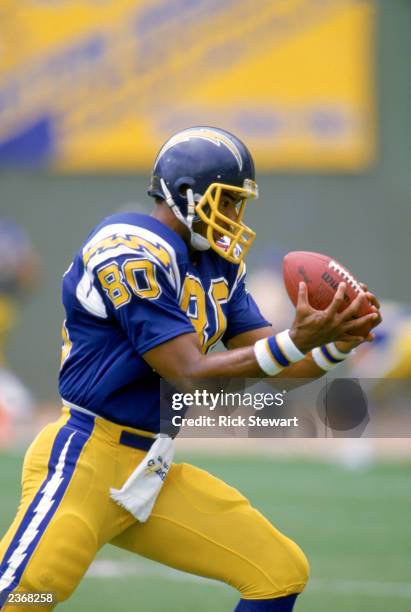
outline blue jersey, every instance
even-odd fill
[[[144,361],[144,353],[179,335],[197,332],[203,352],[207,352],[221,340],[225,342],[240,333],[268,325],[244,285],[245,267],[227,262],[212,250],[197,252],[195,262],[190,261],[188,247],[181,237],[155,218],[135,213],[120,213],[104,219],[91,233],[64,276],[62,294],[66,315],[63,327],[62,361],[59,386],[63,400],[89,410],[115,423],[153,432],[159,432],[159,375]]]

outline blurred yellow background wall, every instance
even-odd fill
[[[4,50],[0,76],[0,162],[49,167],[66,171],[149,169],[156,151],[169,134],[190,124],[220,125],[241,135],[249,144],[260,170],[287,169],[314,170],[362,170],[375,160],[375,130],[373,72],[374,0],[196,0],[98,0],[72,1],[8,0],[1,10],[0,33]]]

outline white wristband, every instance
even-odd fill
[[[349,356],[355,353],[355,349],[350,350],[352,351],[347,352],[343,352],[338,349],[334,341],[331,343],[325,345],[326,347],[330,353],[335,359],[344,360]]]
[[[314,361],[318,367],[325,371],[329,371],[335,368],[347,358],[355,352],[353,350],[347,353],[340,351],[337,347],[334,342],[320,347],[313,349],[311,354]]]
[[[291,339],[289,333],[289,328],[275,335],[275,337],[277,344],[285,357],[292,363],[297,362],[305,357],[305,354],[300,351]]]
[[[280,372],[286,367],[306,357],[296,346],[289,336],[289,329],[268,338],[257,341],[254,346],[254,350],[257,362],[262,370],[269,376],[274,376]]]

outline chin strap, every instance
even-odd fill
[[[175,203],[169,190],[163,178],[160,178],[160,182],[165,198],[165,200],[170,209],[180,222],[181,221],[184,225],[186,225],[191,231],[191,227],[188,225],[187,221],[182,214],[180,210]]]
[[[210,249],[210,245],[208,241],[205,237],[200,234],[193,231],[192,226],[195,215],[195,210],[196,204],[194,195],[192,189],[188,189],[187,191],[188,209],[187,224],[190,230],[191,236],[190,243],[192,247],[196,250],[203,251]]]
[[[191,188],[189,188],[186,193],[188,204],[187,226],[191,229],[195,214],[195,208],[196,204],[193,192]]]
[[[204,251],[208,250],[212,247],[211,246],[207,239],[198,233],[192,231],[191,234],[191,238],[190,243],[193,249],[200,251]]]
[[[192,226],[195,215],[195,210],[196,204],[194,195],[192,189],[187,189],[188,211],[187,218],[184,217],[181,211],[175,203],[169,190],[163,178],[161,178],[160,182],[165,198],[165,200],[170,209],[177,218],[180,221],[190,230],[190,244],[195,250],[204,251],[211,248],[207,239],[198,233],[193,231]]]

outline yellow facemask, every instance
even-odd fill
[[[236,264],[241,263],[256,237],[256,233],[242,222],[248,198],[258,199],[258,186],[254,181],[246,179],[242,188],[218,183],[211,184],[196,205],[195,211],[199,218],[208,226],[206,236],[211,248],[226,260]],[[236,220],[231,219],[219,210],[222,194],[233,194],[238,200],[238,211]],[[229,240],[228,245],[223,244],[221,238],[215,239],[214,231]]]

